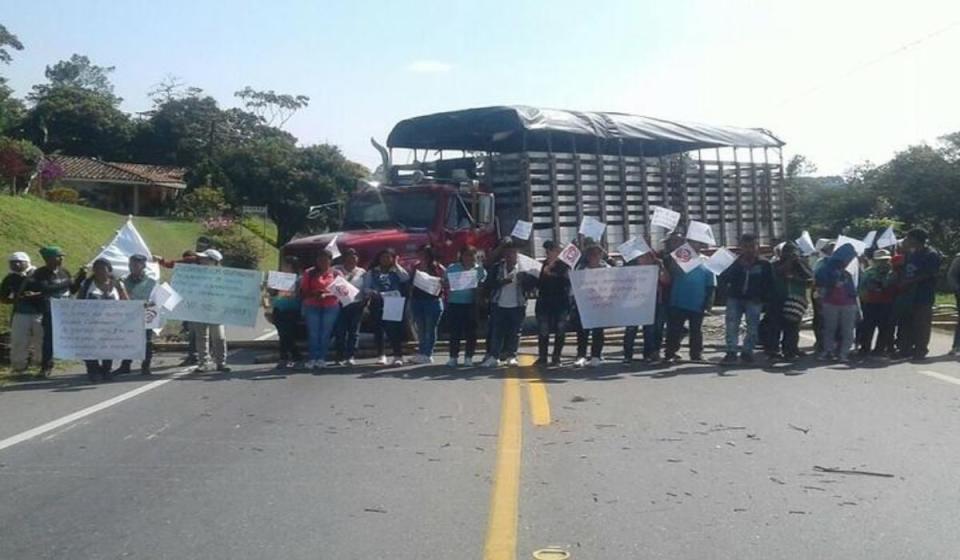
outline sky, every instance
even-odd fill
[[[866,160],[881,164],[898,151],[960,129],[960,2],[915,0],[910,2],[693,0],[649,1],[596,0],[505,1],[225,0],[80,0],[0,0],[0,20],[25,46],[2,71],[20,96],[44,79],[45,66],[80,52],[97,64],[116,67],[112,79],[125,111],[148,109],[147,92],[166,75],[174,75],[214,96],[225,107],[239,105],[232,93],[248,86],[310,96],[310,105],[284,126],[304,144],[326,142],[339,145],[347,156],[372,168],[380,161],[368,138],[383,141],[397,120],[428,113],[489,105],[518,104],[578,110],[618,111],[663,118],[769,129],[786,142],[785,157],[801,153],[817,165],[819,174],[838,174]]]

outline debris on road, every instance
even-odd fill
[[[668,457],[667,462],[674,463],[681,463],[682,461],[681,459],[669,458]]]
[[[726,426],[722,424],[719,424],[709,430],[711,432],[723,431],[734,430],[744,430],[747,428],[744,426]]]
[[[799,510],[791,510],[787,513],[792,514],[798,514],[803,515],[807,514],[807,512]]]
[[[383,514],[387,513],[387,510],[380,508],[364,508],[363,512],[378,513],[383,513]]]
[[[787,425],[793,429],[802,432],[806,435],[810,430],[812,428],[806,427],[808,428],[801,427],[791,423]]]
[[[584,397],[577,395],[570,399],[570,402],[575,402],[573,403],[582,402],[586,402],[588,399]]]
[[[786,485],[786,483],[782,480],[772,476],[770,476],[769,479],[774,482],[780,485]]]
[[[814,465],[813,469],[818,472],[842,474],[857,475],[873,476],[877,477],[894,478],[895,474],[849,469],[843,469],[818,466]]]

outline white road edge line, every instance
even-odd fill
[[[946,382],[955,384],[960,386],[960,378],[955,377],[951,376],[938,372],[930,370],[917,370],[918,373]]]
[[[99,403],[28,430],[0,441],[0,451],[39,436],[130,399],[166,384],[175,379],[191,373],[193,368],[188,368],[173,373],[168,377],[157,380]]]
[[[253,340],[258,341],[260,341],[267,340],[278,334],[276,330],[274,329],[258,336]]]

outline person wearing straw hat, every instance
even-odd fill
[[[29,255],[23,252],[15,252],[8,257],[10,271],[0,284],[0,303],[13,305],[10,329],[10,361],[13,375],[25,374],[28,364],[40,366],[43,335],[42,319],[43,313],[43,301],[39,293],[26,291],[26,286],[34,270]]]

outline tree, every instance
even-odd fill
[[[258,91],[248,86],[242,90],[235,92],[234,96],[243,100],[245,108],[262,119],[269,126],[276,126],[280,128],[299,110],[308,106],[310,98],[305,95],[299,95],[279,94],[272,90]]]
[[[36,85],[30,96],[31,99],[36,100],[46,96],[52,89],[71,88],[85,90],[101,96],[115,106],[119,105],[122,99],[114,95],[114,88],[109,78],[115,67],[105,67],[94,65],[86,55],[73,54],[69,60],[61,60],[54,65],[46,67],[45,75],[50,83]]]
[[[12,61],[12,57],[10,53],[7,49],[9,48],[15,50],[23,50],[24,47],[16,35],[8,31],[6,27],[2,24],[0,24],[0,63],[8,64]]]
[[[99,93],[77,87],[59,86],[46,89],[43,95],[36,98],[34,106],[29,109],[21,127],[24,135],[47,152],[61,151],[70,155],[95,156],[107,159],[126,159],[132,130],[128,115],[119,110],[112,102]]]
[[[153,102],[155,108],[160,107],[169,102],[192,97],[200,97],[204,90],[200,88],[189,86],[178,76],[171,74],[166,74],[162,80],[154,85],[147,95]]]
[[[0,137],[0,176],[5,180],[10,190],[10,194],[15,195],[24,190],[27,183],[43,159],[43,152],[30,142],[23,140],[17,140],[5,137]]]

